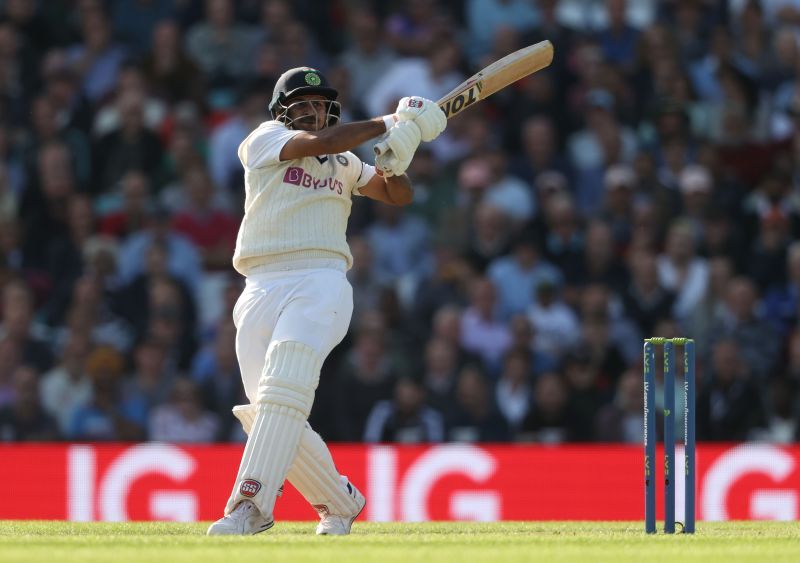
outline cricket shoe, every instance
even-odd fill
[[[352,524],[362,511],[366,503],[366,499],[357,488],[350,483],[346,477],[342,477],[342,482],[350,495],[354,499],[357,506],[355,511],[350,514],[342,515],[330,514],[326,507],[317,507],[321,518],[316,530],[316,535],[348,535],[351,530]]]
[[[207,535],[253,535],[270,529],[274,524],[274,519],[264,517],[252,501],[244,500],[237,505],[232,512],[210,525],[207,531]]]

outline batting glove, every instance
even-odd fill
[[[386,145],[395,155],[400,160],[407,160],[412,158],[421,140],[421,133],[420,129],[416,123],[412,121],[402,121],[394,125],[389,131],[384,141]]]
[[[447,123],[446,116],[436,103],[428,99],[420,97],[413,96],[402,98],[398,104],[395,114],[400,122],[413,121],[417,124],[421,132],[421,140],[427,142],[432,141],[442,133],[446,127]]]
[[[376,157],[375,162],[376,173],[381,176],[385,177],[398,176],[403,174],[411,164],[412,159],[400,160],[390,151]]]

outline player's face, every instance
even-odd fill
[[[330,104],[331,102],[325,97],[318,95],[306,95],[293,98],[289,101],[289,105],[287,109],[287,113],[294,129],[309,131],[318,131],[325,127],[327,123]]]

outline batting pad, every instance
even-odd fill
[[[264,516],[271,517],[279,487],[283,484],[298,447],[314,397],[314,391],[318,382],[321,358],[312,348],[298,342],[279,342],[271,344],[268,350],[265,368],[259,386],[256,413],[241,462],[234,489],[225,510],[226,515],[240,502],[248,499],[254,502]]]
[[[349,516],[359,513],[360,508],[353,495],[348,492],[347,485],[343,483],[338,471],[335,466],[329,450],[319,434],[312,430],[310,426],[306,426],[301,438],[296,456],[288,474],[288,479],[317,511],[322,516],[330,514]]]
[[[286,477],[311,505],[321,513],[325,511],[339,515],[349,515],[357,512],[359,508],[353,496],[349,494],[341,480],[327,446],[319,435],[306,422],[294,461]],[[241,421],[244,431],[249,434],[256,414],[256,405],[238,405],[233,408],[234,415]]]

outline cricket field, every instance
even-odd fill
[[[279,523],[270,531],[250,537],[208,537],[204,535],[208,523],[78,523],[47,521],[0,521],[0,560],[4,563],[110,563],[159,562],[180,563],[307,562],[452,563],[550,562],[618,562],[679,563],[800,562],[800,525],[796,522],[698,522],[696,535],[645,535],[642,522],[514,522],[492,523],[439,522],[427,523],[356,523],[352,535],[344,537],[316,537],[312,522]]]

